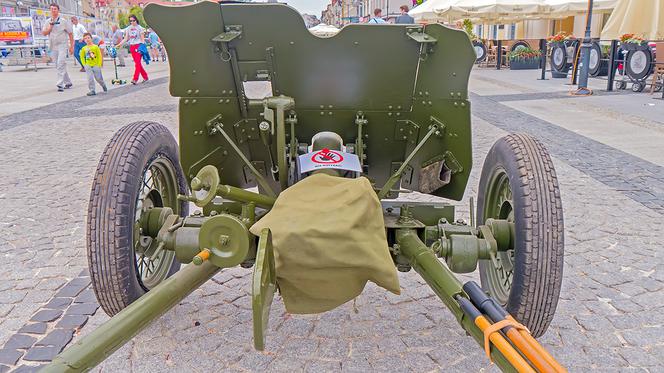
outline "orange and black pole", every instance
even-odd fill
[[[500,351],[514,368],[520,373],[535,373],[535,371],[528,363],[499,332],[490,334],[489,339],[494,346]],[[476,326],[484,333],[491,326],[491,322],[475,307],[471,301],[458,295],[456,299],[464,314],[473,320]]]
[[[518,329],[512,326],[506,326],[502,330],[507,337],[522,354],[541,372],[548,372],[561,373],[568,371],[558,363],[532,336],[528,331]],[[473,304],[490,318],[494,322],[505,320],[516,322],[505,310],[492,299],[488,297],[477,283],[471,281],[464,284],[463,288]]]

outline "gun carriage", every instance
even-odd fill
[[[283,201],[291,189],[305,196],[314,181],[364,183],[360,199],[379,210],[379,245],[369,248],[389,259],[392,271],[417,271],[472,338],[485,348],[491,359],[504,371],[565,371],[533,338],[545,333],[553,317],[561,285],[563,249],[563,216],[556,176],[551,159],[541,143],[525,135],[509,135],[495,142],[482,168],[476,216],[468,223],[456,219],[453,205],[446,203],[406,203],[394,199],[402,192],[414,191],[461,201],[467,186],[472,164],[470,113],[467,85],[475,53],[466,33],[439,25],[349,25],[332,37],[322,39],[309,33],[297,11],[279,4],[235,4],[203,2],[185,7],[146,6],[145,19],[159,34],[170,54],[170,93],[179,99],[179,147],[166,127],[152,122],[131,123],[118,131],[105,149],[95,175],[88,212],[88,253],[92,283],[101,307],[113,318],[60,354],[45,371],[83,371],[93,367],[220,270],[234,266],[253,267],[254,346],[262,350],[270,307],[275,291],[281,289],[287,308],[285,271],[276,262],[287,260],[272,226],[260,227],[278,209],[294,217],[320,209],[316,203],[286,208]],[[479,266],[482,288],[474,282],[463,284],[453,274],[473,272]],[[270,91],[265,97],[247,97],[253,82],[269,83]],[[323,212],[340,221],[352,218],[335,210]],[[343,283],[348,280],[339,272],[328,272]],[[335,166],[338,157],[346,158],[348,166]],[[190,202],[203,210],[189,215]],[[300,273],[313,270],[301,264]]]

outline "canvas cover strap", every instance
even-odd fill
[[[271,211],[251,227],[251,232],[257,236],[266,227],[272,231],[277,281],[287,311],[296,314],[320,313],[331,310],[356,297],[362,292],[368,280],[396,294],[400,293],[397,273],[388,249],[381,205],[367,178],[350,179],[321,174],[315,174],[304,179],[281,193]]]

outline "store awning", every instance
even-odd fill
[[[635,34],[647,40],[664,40],[664,0],[620,0],[606,24],[601,35],[602,39],[619,39],[622,34]]]

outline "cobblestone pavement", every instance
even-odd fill
[[[501,104],[520,99],[512,94],[507,97],[473,95],[474,167],[466,198],[457,204],[461,217],[468,217],[468,196],[474,196],[483,159],[491,144],[508,131],[519,130],[541,138],[551,150],[560,181],[565,215],[566,250],[563,286],[558,310],[548,333],[540,339],[571,371],[621,371],[664,372],[664,260],[662,256],[662,167]],[[99,310],[89,287],[84,238],[84,222],[90,184],[101,151],[114,132],[123,125],[139,119],[155,120],[176,131],[176,100],[168,96],[165,81],[154,81],[149,85],[116,89],[107,96],[74,100],[0,118],[0,252],[6,263],[0,270],[0,372],[19,366],[15,371],[30,371],[56,354],[65,345],[92,330],[109,318]],[[225,270],[128,343],[95,370],[104,372],[319,371],[495,371],[474,341],[467,337],[439,300],[414,272],[400,274],[403,295],[395,296],[370,284],[354,305],[350,303],[325,314],[311,316],[287,315],[278,296],[274,301],[265,353],[254,352],[251,340],[250,270],[238,269]],[[425,195],[408,195],[408,199],[429,200]],[[554,94],[550,99],[563,99],[564,95]],[[654,198],[642,198],[645,192]]]

